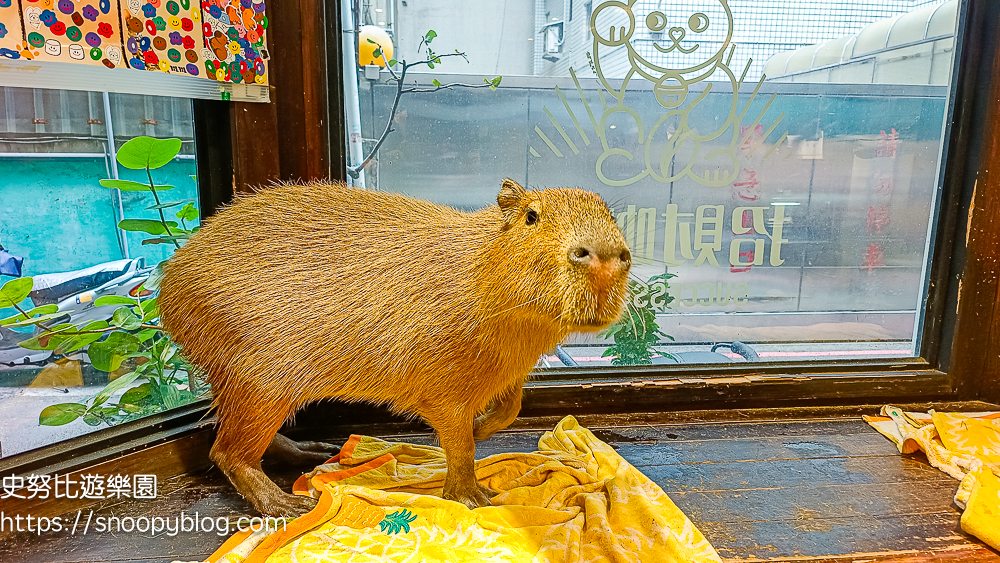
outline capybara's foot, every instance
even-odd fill
[[[498,493],[475,482],[475,487],[464,488],[450,487],[446,486],[442,495],[444,499],[462,503],[471,509],[492,505],[490,499]]]
[[[251,465],[231,463],[223,452],[213,447],[211,457],[241,495],[262,515],[278,517],[296,517],[309,511],[317,504],[316,500],[306,496],[292,495],[284,492],[272,481],[263,472],[259,465]]]
[[[340,451],[340,447],[332,444],[311,441],[297,442],[277,433],[264,453],[264,457],[274,460],[278,460],[293,466],[314,466],[324,463]]]
[[[312,497],[282,493],[279,495],[266,497],[260,499],[260,507],[255,503],[255,507],[262,515],[276,517],[298,517],[312,510],[316,505],[318,501]]]

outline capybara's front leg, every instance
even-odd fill
[[[216,406],[219,420],[217,437],[209,456],[238,491],[263,515],[281,517],[296,517],[312,509],[317,501],[309,497],[285,493],[261,471],[261,457],[292,409],[276,404],[259,405],[254,409],[230,409],[224,402]]]
[[[447,471],[442,494],[443,498],[462,503],[471,509],[490,505],[490,498],[497,493],[479,484],[474,474],[475,444],[472,433],[472,416],[457,415],[453,412],[450,418],[429,417],[428,421],[436,429],[447,458]]]
[[[516,418],[520,410],[523,391],[522,385],[519,381],[513,388],[509,389],[496,399],[487,411],[473,420],[473,434],[475,440],[485,440],[498,431],[508,427]]]

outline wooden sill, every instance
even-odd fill
[[[876,413],[880,405],[709,410],[618,414],[581,414],[577,419],[658,483],[706,535],[727,561],[984,561],[1000,563],[1000,555],[960,531],[958,509],[951,504],[957,482],[927,465],[923,456],[900,456],[892,444],[861,421],[859,415]],[[107,501],[94,505],[48,501],[3,501],[5,513],[76,517],[74,513],[125,516],[165,516],[197,512],[203,516],[233,518],[252,511],[247,504],[207,462],[213,430],[204,424],[185,435],[76,471],[98,473],[155,473],[161,478],[157,501]],[[197,560],[211,553],[225,538],[210,534],[150,537],[139,534],[49,534],[8,536],[0,547],[0,561],[15,560],[25,563],[59,560],[68,562]],[[519,418],[510,429],[479,445],[478,456],[510,451],[532,451],[541,432],[551,428],[560,416]],[[341,442],[354,432],[427,443],[426,429],[415,423],[401,421],[362,425],[328,427],[323,435],[297,428],[291,432]],[[912,410],[999,410],[1000,406],[965,402],[897,405]],[[291,468],[267,467],[281,486],[287,487],[300,472]]]

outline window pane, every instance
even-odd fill
[[[0,455],[7,456],[176,406],[193,399],[186,374],[171,359],[147,361],[153,347],[160,352],[166,344],[159,335],[136,325],[154,323],[155,316],[141,319],[128,309],[142,303],[143,311],[151,311],[149,290],[139,287],[158,263],[172,255],[173,243],[148,243],[165,235],[156,198],[163,204],[164,218],[176,235],[197,225],[198,200],[191,100],[78,91],[10,88],[0,88],[0,241],[7,253],[0,256],[0,281],[18,305],[0,301],[0,371],[0,410],[6,414],[0,426]],[[130,169],[116,161],[115,154],[124,161],[137,150],[127,141],[139,136],[179,140],[179,153],[154,170]],[[83,331],[74,338],[51,333],[68,323]],[[117,178],[124,189],[110,189],[99,182]],[[32,314],[35,324],[25,322],[18,309]],[[156,196],[146,187],[151,176],[157,188]],[[118,303],[105,304],[109,296],[116,296]],[[129,330],[109,330],[122,325]]]
[[[652,363],[742,361],[752,354],[738,344],[713,350],[715,343],[745,342],[763,361],[916,356],[926,291],[929,236],[933,225],[960,1],[912,0],[771,2],[762,0],[635,2],[564,0],[481,3],[475,12],[444,1],[385,5],[366,3],[359,24],[377,26],[393,37],[396,73],[429,55],[465,53],[407,68],[406,86],[469,85],[403,95],[384,143],[357,183],[470,209],[494,203],[502,177],[536,187],[577,186],[599,192],[612,207],[635,257],[633,308],[651,313],[665,336],[645,354]],[[348,106],[349,119],[358,119],[362,132],[352,160],[369,153],[385,129],[397,90],[391,72],[369,66],[345,83],[358,91],[359,104]],[[573,336],[563,347],[580,365],[605,365],[637,335],[619,335],[621,343],[595,334]],[[484,86],[498,75],[503,77],[496,91]],[[544,359],[550,366],[564,365],[554,354]]]

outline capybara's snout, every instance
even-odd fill
[[[623,308],[627,293],[628,276],[632,263],[631,253],[619,231],[615,230],[602,236],[590,236],[573,241],[565,251],[571,279],[577,280],[573,285],[576,289],[568,308],[573,313],[578,329],[588,331],[600,329],[617,320]]]
[[[568,252],[569,262],[575,267],[585,269],[595,274],[602,273],[613,276],[627,274],[631,266],[631,254],[624,241],[588,239],[571,246]]]

